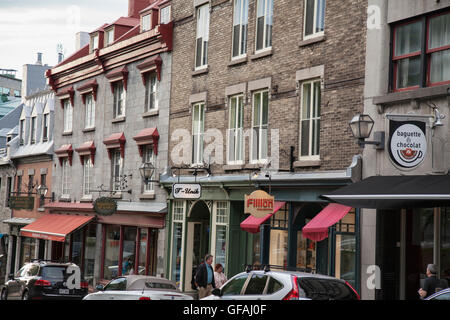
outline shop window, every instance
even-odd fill
[[[114,278],[118,276],[119,248],[120,250],[120,226],[110,225],[106,225],[106,234],[104,246],[104,261],[103,278],[109,280]]]
[[[288,204],[285,205],[273,215],[270,221],[271,226],[270,237],[270,250],[269,263],[273,269],[286,269],[287,265],[288,245],[288,219],[289,215]]]
[[[136,254],[136,245],[137,227],[123,227],[123,241],[122,264],[122,275],[131,275],[135,273],[135,266],[134,266]]]
[[[81,267],[82,263],[82,259],[83,241],[83,230],[78,230],[78,231],[72,234],[71,237],[72,237],[71,242],[71,249],[72,247],[71,257],[70,261]]]
[[[32,259],[35,259],[36,255],[36,239],[32,238],[24,237],[22,240],[21,250],[20,265],[22,266],[26,263],[31,262]]]
[[[173,201],[173,212],[172,245],[171,270],[171,280],[176,281],[178,288],[180,285],[181,277],[182,255],[182,251],[183,227],[185,210],[184,201]]]
[[[446,279],[450,285],[450,208],[441,208],[441,216],[440,220],[441,226],[441,233],[440,237],[441,241],[440,248],[440,268],[437,269],[440,270],[440,275],[441,279]]]
[[[226,256],[227,236],[228,214],[228,202],[216,202],[215,207],[215,217],[216,221],[215,228],[215,254],[214,252],[215,259],[215,263],[221,263],[225,270],[226,266]]]
[[[356,247],[355,224],[355,212],[353,209],[342,219],[335,225],[336,230],[335,243],[335,256],[334,277],[348,281],[355,289],[356,285]]]
[[[296,269],[303,270],[307,272],[316,271],[316,242],[309,239],[304,238],[301,231],[298,231],[297,240],[297,254]],[[311,220],[309,219],[305,219],[305,225]]]
[[[84,266],[83,271],[84,275],[84,279],[89,282],[90,285],[93,285],[94,273],[95,260],[96,248],[96,238],[97,240],[96,233],[97,225],[94,223],[90,223],[86,228],[84,244],[85,248],[84,249]]]
[[[140,229],[139,242],[139,255],[138,270],[138,274],[142,275],[143,274],[147,274],[146,269],[146,265],[147,259],[149,252],[147,252],[147,246],[149,234],[148,233],[148,229],[146,228],[142,228]]]

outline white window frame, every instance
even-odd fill
[[[234,0],[233,13],[233,19],[232,42],[232,60],[237,59],[243,58],[247,56],[248,27],[248,19],[249,5],[248,0]],[[238,55],[234,55],[235,32],[234,31],[235,26],[239,26]],[[239,22],[235,21],[236,15],[236,10],[239,10]],[[245,33],[243,34],[244,24],[246,27]],[[245,39],[242,39],[244,35]]]
[[[156,155],[154,154],[154,150],[153,145],[146,145],[144,146],[143,159],[143,163],[151,163],[156,169]],[[155,192],[155,185],[153,181],[146,183],[144,181],[143,186],[143,194],[154,194]],[[150,180],[155,180],[156,170],[155,170],[150,178]]]
[[[71,189],[71,182],[70,165],[69,160],[67,157],[62,160],[62,176],[61,174],[62,180],[62,195],[66,197],[70,197]]]
[[[160,9],[160,24],[168,24],[171,20],[171,4]]]
[[[301,104],[300,113],[299,136],[299,160],[320,160],[320,125],[318,129],[319,131],[318,133],[319,153],[316,155],[313,154],[313,127],[312,123],[316,120],[321,120],[320,113],[318,117],[313,117],[314,103],[313,94],[314,96],[314,87],[316,83],[319,83],[320,95],[322,94],[321,79],[315,79],[311,80],[303,81],[300,83],[301,87]],[[309,121],[309,137],[308,141],[309,147],[308,156],[302,156],[302,126],[303,118],[302,118],[304,107],[305,109],[304,103],[305,85],[309,84],[311,85],[311,98],[310,105],[308,106],[310,114],[310,118],[306,119]],[[321,105],[318,106],[321,108]],[[321,102],[321,96],[320,99]]]
[[[325,25],[325,18],[326,0],[304,0],[304,4],[303,35],[303,40],[307,40],[312,38],[319,37],[324,35]],[[306,35],[307,10],[307,1],[314,1],[314,6],[313,27],[313,31],[310,35]],[[323,13],[324,17],[323,18],[324,22],[323,31],[315,32],[317,25],[318,4],[321,1],[323,1]]]
[[[196,17],[197,21],[196,30],[195,55],[195,70],[204,69],[208,67],[208,52],[209,32],[210,16],[209,7],[209,3],[196,7]],[[200,57],[198,57],[198,40],[202,38],[200,52]],[[200,58],[201,63],[199,66],[197,62]]]
[[[63,103],[63,124],[64,128],[63,131],[65,133],[71,133],[73,129],[73,108],[69,99],[65,99]]]
[[[90,129],[95,127],[95,114],[96,106],[94,98],[92,93],[88,93],[85,97],[85,129]]]
[[[252,119],[251,136],[250,157],[252,164],[264,164],[268,163],[269,153],[268,146],[269,148],[269,118],[270,104],[269,89],[264,89],[262,90],[254,91],[252,94]],[[255,138],[254,133],[255,124],[254,124],[255,98],[256,94],[261,94],[260,106],[258,106],[260,115],[259,120],[259,127],[258,125],[259,137],[258,154],[256,160],[254,157],[253,142]],[[263,139],[261,139],[264,129],[262,124],[263,116],[263,93],[267,91],[268,106],[267,115],[268,123],[266,124],[267,128],[267,154],[265,158],[262,157],[262,143]]]
[[[181,255],[180,268],[180,283],[178,283],[178,288],[183,288],[183,282],[185,266],[184,265],[185,259],[184,255],[185,247],[185,236],[186,238],[185,230],[186,208],[186,201],[174,200],[172,203],[172,229],[170,243],[171,243],[170,262],[169,279],[175,281],[172,277],[173,273],[173,269],[175,265],[175,261],[173,261],[174,236],[175,224],[181,224],[182,233],[181,250],[180,257]],[[175,215],[175,208],[177,205],[181,206],[177,208],[182,210],[181,217]]]
[[[113,83],[114,92],[113,97],[113,113],[114,119],[118,118],[125,117],[126,111],[126,89],[125,91],[123,80],[121,80]],[[119,105],[120,101],[122,104],[121,110],[122,112],[120,114],[118,113],[119,109]],[[121,93],[120,91],[118,91],[119,87],[123,88],[122,89]]]
[[[147,78],[146,83],[146,99],[145,112],[155,111],[159,109],[159,100],[158,98],[159,84],[156,73],[155,72],[151,72],[146,75]],[[153,99],[152,101],[152,97],[153,95]]]
[[[105,43],[105,47],[111,45],[114,41],[114,28],[108,29],[110,30],[105,31],[105,40],[104,38]]]
[[[215,257],[217,257],[216,251],[217,229],[218,226],[224,226],[226,230],[225,235],[226,233],[226,247],[225,251],[226,253],[225,258],[225,262],[223,266],[225,269],[228,264],[228,260],[229,240],[228,242],[229,236],[229,228],[230,210],[229,201],[213,201],[213,217],[211,241],[211,254]],[[225,215],[224,219],[218,219],[221,217],[217,214],[219,210],[225,211]]]
[[[229,97],[229,111],[228,132],[227,136],[228,140],[227,145],[227,163],[231,165],[240,165],[244,164],[245,158],[244,120],[244,94],[238,94]],[[232,100],[236,100],[235,109],[235,117],[234,121],[235,125],[232,129],[231,125],[231,121],[232,111],[233,107]],[[234,159],[231,159],[231,139],[235,140],[234,141]],[[238,149],[238,145],[236,142],[240,139],[240,151]],[[241,156],[239,160],[237,156],[238,152],[239,151]],[[238,124],[241,123],[241,126]],[[241,102],[241,104],[238,103]]]
[[[84,156],[83,163],[83,197],[87,197],[91,196],[90,190],[91,188],[92,179],[94,175],[93,174],[94,164],[93,166],[92,160],[90,156]]]
[[[151,13],[149,13],[142,16],[142,32],[145,32],[150,30],[151,28]]]
[[[195,103],[192,107],[192,157],[191,159],[192,165],[199,165],[203,164],[204,138],[205,114],[205,102]],[[195,128],[195,121],[198,119],[195,119],[195,110],[199,108],[198,117],[199,128]],[[198,138],[199,144],[198,142],[197,147],[194,151],[194,141],[196,136],[200,136]]]
[[[272,5],[272,30],[273,28],[273,8],[274,0],[257,0],[257,5],[256,3],[257,9],[256,14],[255,35],[255,53],[257,53],[267,51],[272,49],[273,34],[273,30],[271,31],[270,36],[270,42],[271,42],[270,46],[267,46],[268,34],[267,26],[268,14],[268,5]],[[258,29],[258,18],[262,16],[258,16],[259,6],[261,2],[264,2],[264,17],[263,38],[262,36],[263,41],[263,45],[261,49],[257,49]]]
[[[96,34],[91,36],[91,52],[92,52],[99,48],[99,35],[97,32]]]
[[[114,149],[110,151],[112,152],[111,159],[111,190],[115,191],[116,192],[121,192],[120,185],[121,181],[120,181],[124,166],[124,159],[122,158],[120,149]],[[119,168],[117,173],[116,171],[116,165],[117,165],[116,161],[118,161],[118,166]]]

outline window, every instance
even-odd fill
[[[44,174],[41,174],[41,178],[40,185],[45,186],[46,186],[46,176],[48,175]],[[45,203],[45,199],[42,197],[40,197],[39,200],[39,207],[41,208],[43,207]]]
[[[105,225],[105,233],[106,235],[104,239],[104,260],[103,279],[112,279],[118,276],[118,268],[120,248],[120,226],[114,225]],[[104,290],[108,290],[108,284]]]
[[[93,175],[93,166],[91,158],[89,156],[85,156],[84,158],[84,162],[83,167],[84,168],[83,173],[83,195],[86,196],[90,195],[92,193],[90,193]]]
[[[22,177],[23,176],[19,175],[17,177],[17,187],[16,189],[18,194],[20,195],[22,188]]]
[[[262,161],[267,160],[268,148],[268,106],[269,108],[268,92],[267,90],[253,93],[253,108],[252,131],[252,162],[258,162]]]
[[[64,120],[63,118],[64,124],[64,132],[67,133],[72,132],[73,110],[70,102],[69,99],[65,99],[63,105],[63,114]]]
[[[237,276],[230,281],[226,284],[224,286],[221,290],[221,292],[223,296],[234,295],[240,295],[249,275],[247,274],[244,274]]]
[[[123,160],[119,149],[116,149],[112,151],[112,190],[115,191],[121,191],[121,175],[123,163]]]
[[[256,51],[258,51],[271,48],[272,44],[272,37],[273,15],[273,0],[258,0],[257,5],[257,15],[256,38]]]
[[[268,276],[267,275],[253,274],[246,288],[244,295],[262,295],[266,286],[267,280],[268,280]]]
[[[320,89],[321,84],[320,80],[316,81],[306,82],[302,84],[302,98],[300,128],[300,149],[301,151],[300,158],[319,158],[320,138],[320,127],[321,87]]]
[[[31,120],[31,131],[30,144],[34,144],[36,141],[36,117],[32,117]]]
[[[142,32],[150,30],[151,26],[151,14],[147,14],[142,17]]]
[[[114,118],[121,117],[125,116],[125,92],[124,88],[123,83],[122,81],[118,81],[113,84],[114,88]]]
[[[209,29],[209,3],[204,5],[197,8],[197,23],[196,46],[196,63],[195,65],[196,69],[206,67],[208,63],[208,51]]]
[[[216,220],[215,229],[215,233],[214,237],[215,241],[215,250],[214,254],[215,259],[215,263],[221,263],[225,270],[226,266],[226,260],[227,238],[228,212],[228,202],[221,202],[215,202],[215,222]]]
[[[44,114],[43,117],[43,142],[44,142],[48,141],[49,137],[49,114]]]
[[[85,98],[86,105],[85,124],[85,128],[91,128],[95,127],[95,102],[93,96],[93,94],[87,94]]]
[[[114,29],[111,29],[105,32],[105,46],[107,46],[113,43],[114,41]]]
[[[391,87],[394,91],[408,90],[421,87],[438,85],[450,83],[450,13],[446,12],[429,16],[425,16],[416,20],[407,22],[402,22],[393,26],[393,38],[392,69],[393,77]]]
[[[11,206],[9,205],[9,201],[11,194],[11,193],[13,189],[13,179],[12,177],[8,177],[7,180],[6,197],[6,202],[5,206],[7,207]]]
[[[234,58],[242,56],[246,54],[247,42],[248,18],[248,0],[234,0],[233,28],[233,46],[232,57]]]
[[[311,37],[323,35],[324,30],[325,4],[325,0],[305,0],[305,7],[304,30],[304,38],[311,38]]]
[[[193,143],[192,144],[192,164],[203,164],[203,141],[204,127],[205,107],[204,103],[194,104],[192,113],[193,115],[192,138]]]
[[[181,278],[181,270],[183,261],[183,254],[182,250],[183,246],[183,233],[184,213],[185,209],[183,201],[173,201],[173,221],[172,244],[171,271],[171,280],[175,281],[179,287]]]
[[[92,36],[91,37],[91,52],[92,52],[97,49],[99,48],[99,38],[98,33]]]
[[[243,95],[230,97],[229,125],[228,134],[228,164],[242,164],[244,161],[244,153],[243,124],[244,114]]]
[[[170,22],[171,20],[171,5],[164,7],[160,9],[160,24],[166,24]]]
[[[144,153],[143,162],[146,163],[150,163],[154,165],[155,165],[155,157],[154,152],[153,145],[146,145],[144,148]],[[150,182],[146,183],[144,181],[144,193],[150,193],[154,192],[154,182]],[[155,170],[150,178],[150,180],[154,180],[155,174]]]
[[[70,171],[70,166],[68,158],[64,158],[62,162],[62,194],[67,196],[70,195],[71,191],[71,179],[72,179]]]
[[[25,120],[23,119],[21,120],[20,121],[20,131],[19,135],[20,133],[20,139],[19,137],[20,141],[19,144],[22,145],[24,144],[25,132]]]
[[[123,248],[122,253],[122,266],[121,275],[130,275],[135,274],[135,267],[134,267],[136,252],[136,247],[137,227],[123,227],[123,237],[122,244]]]
[[[32,192],[34,187],[34,175],[29,175],[28,184],[28,193],[30,196]]]
[[[156,73],[150,73],[145,77],[147,77],[146,86],[146,95],[145,108],[145,112],[153,111],[158,109],[158,99],[157,95],[158,83]]]

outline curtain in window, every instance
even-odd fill
[[[428,50],[448,46],[450,43],[450,13],[445,15],[441,15],[431,19],[429,25],[429,37]],[[433,83],[441,82],[450,80],[450,49],[431,53],[430,72],[430,82]]]
[[[196,61],[196,67],[207,65],[208,39],[209,41],[209,4],[207,4],[202,6],[197,9],[197,26]]]

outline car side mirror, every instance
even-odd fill
[[[221,297],[222,295],[222,293],[220,289],[216,288],[217,289],[213,289],[211,293],[215,296]]]
[[[104,291],[104,286],[100,284],[96,286],[96,290],[99,291]]]

